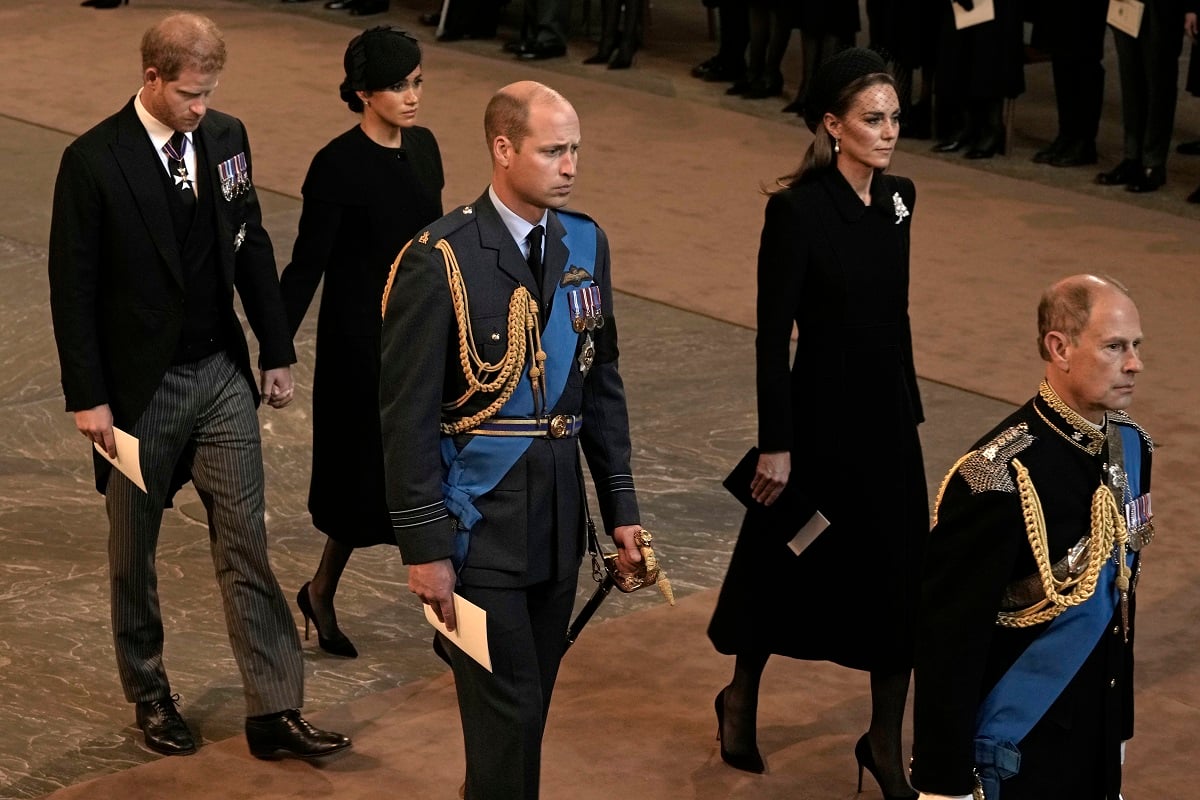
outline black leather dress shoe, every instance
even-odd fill
[[[519,54],[532,44],[531,42],[524,40],[513,40],[503,44],[503,50],[508,53],[516,55]]]
[[[1096,183],[1101,185],[1110,186],[1126,185],[1138,179],[1143,173],[1143,169],[1140,163],[1131,159],[1124,159],[1112,169],[1106,172],[1099,173],[1096,178]]]
[[[426,26],[437,27],[440,23],[440,12],[429,12],[420,14],[418,18],[419,23]]]
[[[950,153],[957,152],[967,146],[968,142],[965,135],[960,136],[956,135],[946,139],[939,141],[931,147],[931,152],[944,153]]]
[[[85,0],[79,4],[83,7],[89,7],[99,9],[113,9],[128,3],[128,0]]]
[[[1054,158],[1058,156],[1061,152],[1069,144],[1066,140],[1060,137],[1055,139],[1050,145],[1035,152],[1032,158],[1032,163],[1045,164],[1050,163]]]
[[[280,713],[264,717],[250,717],[246,719],[245,732],[251,754],[257,758],[268,760],[283,758],[314,759],[326,756],[351,747],[351,740],[344,735],[315,728],[302,717],[298,710],[291,709]]]
[[[722,61],[719,55],[715,55],[693,67],[690,72],[693,77],[702,79],[711,71],[722,65]]]
[[[1200,155],[1200,139],[1187,142],[1183,142],[1176,147],[1176,152],[1183,155]]]
[[[197,749],[194,738],[175,706],[177,696],[168,696],[152,701],[135,703],[136,723],[143,733],[146,745],[153,751],[166,755],[185,755],[194,753]]]
[[[1155,191],[1162,187],[1166,183],[1165,166],[1158,166],[1144,169],[1141,175],[1127,184],[1126,190],[1135,193],[1147,193]]]
[[[390,4],[390,0],[358,0],[349,9],[349,13],[354,16],[364,16],[377,14],[386,12],[389,8]]]
[[[1094,142],[1086,141],[1075,141],[1060,149],[1048,162],[1051,166],[1064,168],[1093,165],[1099,162]]]
[[[567,49],[565,44],[537,42],[532,42],[516,54],[519,59],[526,60],[545,60],[554,58],[565,57]]]
[[[745,68],[734,65],[721,64],[707,71],[699,77],[706,82],[726,82],[731,83],[741,81],[745,78]]]
[[[330,0],[324,4],[325,9],[336,10],[352,10],[359,4],[359,0]]]
[[[1200,187],[1197,187],[1194,191],[1189,194],[1186,199],[1186,202],[1192,204],[1200,204]]]
[[[798,97],[781,109],[781,113],[795,114],[803,117],[805,113],[806,103],[805,99]]]
[[[463,40],[481,40],[494,38],[496,34],[495,28],[465,28],[467,29],[456,30],[447,29],[440,35],[436,37],[438,42],[453,42]]]
[[[779,96],[783,94],[783,80],[782,75],[770,78],[762,77],[758,78],[751,82],[747,90],[742,93],[742,97],[746,99],[760,99]]]

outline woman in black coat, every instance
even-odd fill
[[[318,319],[313,397],[313,461],[308,507],[315,527],[328,535],[321,561],[312,581],[301,587],[296,601],[306,621],[316,625],[320,647],[335,654],[354,658],[357,649],[338,627],[333,602],[338,582],[354,548],[395,542],[385,500],[382,448],[378,406],[381,300],[390,265],[403,247],[420,229],[442,215],[443,170],[437,142],[430,130],[414,125],[422,93],[421,53],[416,40],[398,31],[384,27],[371,29],[352,39],[345,56],[346,78],[341,87],[341,98],[362,117],[360,123],[333,140],[315,155],[303,186],[304,203],[292,260],[281,276],[281,287],[293,333],[298,329],[323,276],[324,286]]]
[[[923,418],[913,364],[908,310],[909,232],[915,197],[912,181],[885,174],[899,133],[899,103],[892,80],[878,54],[858,48],[842,51],[823,66],[815,79],[807,120],[816,135],[800,168],[768,199],[758,263],[757,380],[760,454],[750,487],[752,498],[708,632],[717,650],[737,657],[732,682],[715,698],[723,759],[737,768],[762,772],[755,732],[759,679],[770,654],[832,662],[871,673],[872,718],[854,753],[861,768],[870,770],[888,798],[915,798],[902,766],[901,727],[912,659],[912,610],[929,515],[918,427]],[[773,514],[770,507],[789,486],[788,506],[815,507],[830,525],[798,556],[787,545],[807,520]],[[798,328],[798,354],[789,365],[792,327]]]

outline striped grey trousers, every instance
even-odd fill
[[[172,694],[162,658],[164,636],[155,569],[156,546],[172,474],[179,460],[190,460],[192,481],[207,511],[211,552],[222,598],[230,643],[243,680],[248,717],[302,707],[304,670],[299,640],[287,603],[269,564],[266,541],[264,483],[259,423],[250,388],[232,359],[224,351],[199,361],[169,368],[151,402],[130,432],[140,440],[140,458],[147,494],[115,470],[105,492],[110,525],[109,554],[112,623],[119,676],[128,702],[143,702]]]

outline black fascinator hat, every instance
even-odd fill
[[[805,112],[805,122],[810,131],[815,133],[825,114],[834,107],[845,88],[858,79],[870,74],[887,73],[887,67],[882,57],[876,52],[863,48],[849,48],[832,56],[819,67],[808,94]]]
[[[366,30],[352,39],[348,45],[344,57],[345,78],[339,89],[341,98],[353,108],[357,99],[355,92],[380,90],[401,82],[421,63],[421,51],[417,40],[404,31],[388,26],[380,26]]]

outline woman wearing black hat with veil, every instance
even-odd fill
[[[313,398],[313,456],[308,506],[315,527],[328,535],[320,564],[312,580],[300,588],[296,601],[305,619],[306,639],[310,621],[316,625],[320,647],[337,656],[356,657],[357,649],[338,627],[333,601],[339,580],[354,548],[395,542],[384,496],[382,445],[378,412],[381,300],[390,266],[403,246],[424,226],[442,216],[443,169],[438,145],[431,131],[415,124],[422,93],[421,51],[417,41],[403,31],[377,26],[355,37],[346,49],[340,96],[361,118],[359,123],[327,144],[315,155],[302,188],[303,207],[291,262],[282,274],[281,287],[294,336],[323,277],[324,285],[318,320]]]
[[[855,47],[835,55],[821,67],[810,89],[806,120],[815,137],[799,168],[768,199],[758,259],[758,330],[756,344],[759,457],[734,491],[752,496],[708,633],[718,652],[737,656],[733,679],[715,698],[722,757],[732,766],[755,773],[765,770],[755,731],[760,676],[770,654],[831,662],[870,672],[871,723],[853,750],[860,770],[870,770],[887,798],[915,798],[903,766],[901,729],[912,661],[912,609],[928,521],[927,495],[917,426],[924,419],[914,371],[908,310],[909,234],[916,193],[911,181],[886,174],[899,132],[899,104],[894,83],[878,54]],[[792,540],[801,528],[825,519],[829,526],[804,549]],[[788,363],[792,328],[799,330],[796,361]]]

